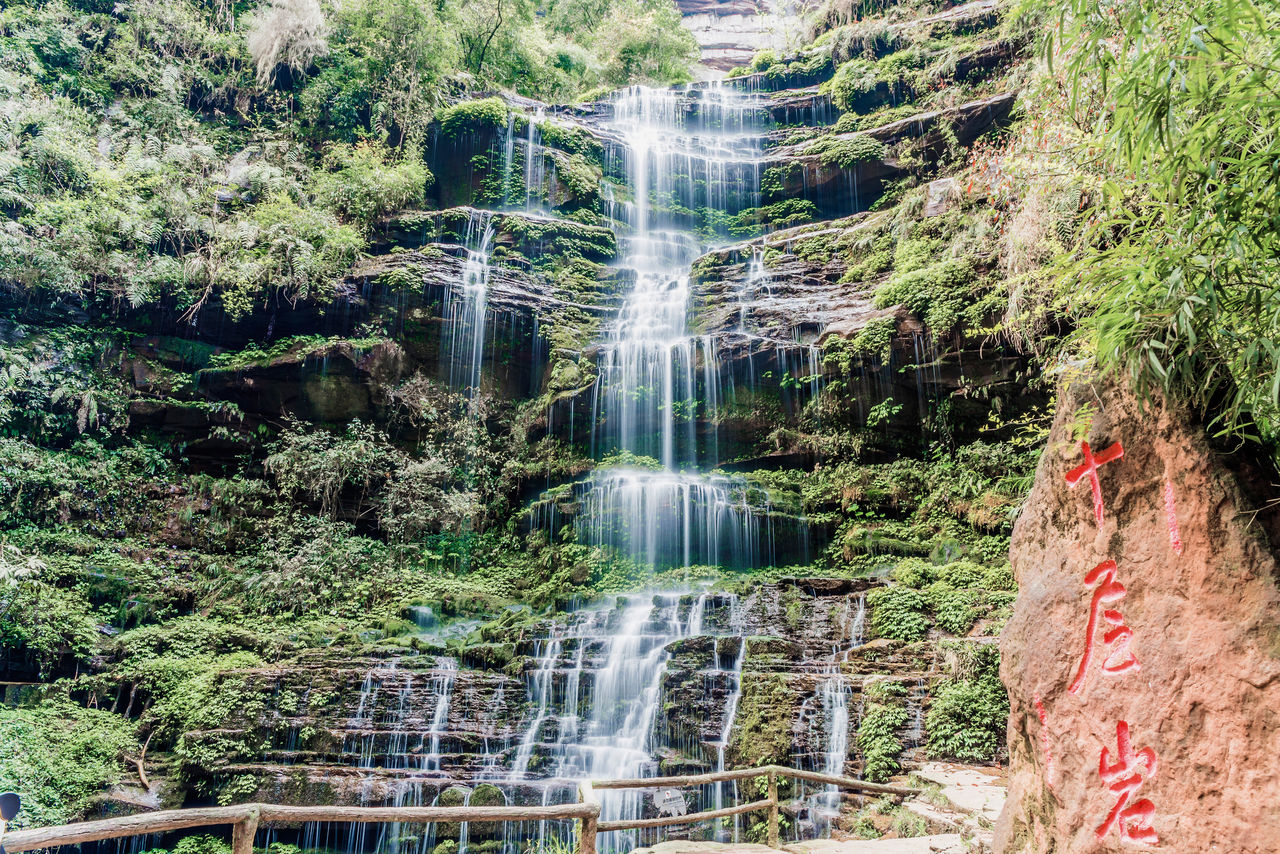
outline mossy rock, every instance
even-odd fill
[[[479,784],[472,792],[468,805],[474,807],[485,807],[504,806],[507,802],[505,796],[497,786],[487,783]],[[471,822],[468,827],[470,840],[492,840],[500,838],[502,829],[502,822]]]
[[[484,670],[503,670],[516,656],[515,643],[481,643],[470,645],[462,649],[460,656],[462,663],[466,666]]]
[[[748,660],[763,657],[779,658],[789,661],[800,661],[803,657],[803,649],[797,644],[784,638],[772,636],[752,636],[747,639],[747,654]]]
[[[666,650],[674,658],[683,657],[695,658],[709,662],[716,651],[717,639],[707,635],[698,635],[691,637],[679,639],[667,645]]]
[[[440,793],[436,802],[436,806],[447,807],[460,807],[466,805],[469,793],[467,789],[456,786],[451,786]],[[456,822],[438,822],[436,826],[436,833],[438,838],[446,842],[453,841],[456,849],[456,844],[460,837],[460,824]]]
[[[727,759],[734,768],[770,764],[788,765],[792,747],[792,732],[801,699],[784,674],[776,673],[755,674],[743,680],[743,690],[727,753]]]

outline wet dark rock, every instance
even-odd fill
[[[483,643],[470,645],[464,648],[461,658],[462,662],[468,666],[488,670],[499,670],[504,668],[512,662],[516,655],[515,645],[510,643]]]
[[[810,153],[811,141],[771,148],[766,157],[765,168],[776,167],[780,169],[782,197],[809,199],[826,215],[838,215],[867,208],[880,196],[887,181],[905,174],[905,168],[895,157],[872,158],[847,166],[824,160],[820,153]],[[1009,92],[946,109],[925,112],[861,132],[889,147],[910,142],[915,155],[926,159],[939,153],[953,135],[956,144],[967,146],[984,133],[1008,121],[1018,93]],[[850,140],[859,134],[840,134],[823,140]],[[800,168],[788,168],[792,163]]]
[[[803,653],[800,645],[783,638],[782,637],[751,637],[747,639],[747,649],[748,661],[765,656],[790,661],[797,661],[801,660]]]
[[[782,578],[777,582],[780,587],[795,587],[800,589],[811,596],[843,596],[857,592],[863,592],[877,586],[878,582],[868,579],[822,578],[809,578]]]

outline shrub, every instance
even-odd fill
[[[901,585],[916,589],[921,589],[934,580],[936,567],[927,560],[916,557],[908,557],[899,562],[893,571],[892,576],[894,581]]]
[[[859,726],[857,740],[863,759],[862,777],[873,782],[883,782],[899,770],[898,756],[901,752],[902,744],[896,733],[907,723],[908,713],[902,706],[868,702]]]
[[[1010,707],[1007,693],[999,679],[999,652],[995,644],[958,644],[968,661],[962,667],[962,677],[945,683],[935,691],[926,718],[926,742],[929,755],[933,758],[972,762],[992,760],[1003,743]]]
[[[886,308],[899,303],[922,318],[935,334],[948,334],[960,323],[961,313],[972,299],[974,268],[971,258],[943,260],[912,272],[896,274],[877,290],[874,301],[877,308]]]
[[[937,577],[949,583],[953,588],[959,589],[977,586],[984,576],[984,567],[968,561],[956,561],[945,566],[938,570]]]
[[[440,111],[437,115],[442,136],[455,137],[476,131],[487,126],[493,128],[505,128],[507,122],[508,110],[506,104],[499,98],[495,96],[482,99],[461,102]]]
[[[21,825],[40,826],[66,823],[80,818],[101,790],[119,780],[123,773],[122,756],[138,749],[132,721],[104,711],[83,708],[66,699],[47,699],[35,706],[18,708],[0,706],[0,788],[16,790],[22,794],[23,802],[17,823]]]
[[[978,603],[980,594],[972,590],[956,590],[944,581],[939,581],[930,586],[926,595],[938,626],[946,632],[957,635],[967,635],[979,615]]]
[[[1005,591],[1016,592],[1017,588],[1010,563],[1006,562],[998,566],[987,569],[983,576],[981,587],[989,591]]]
[[[923,638],[929,630],[929,621],[925,613],[925,599],[919,591],[904,586],[888,586],[871,591],[868,595],[868,603],[872,609],[872,626],[877,636],[904,641],[914,641]]]
[[[360,226],[366,232],[375,221],[393,212],[422,202],[426,187],[433,177],[414,153],[397,159],[381,144],[365,143],[356,146],[341,144],[333,145],[326,154],[325,161],[328,171],[317,173],[313,181],[313,190],[320,201],[343,218]]]

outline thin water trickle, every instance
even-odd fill
[[[460,282],[446,293],[447,323],[449,330],[448,360],[450,385],[467,391],[474,405],[480,393],[482,369],[485,350],[486,319],[488,308],[488,287],[491,268],[490,263],[496,220],[492,211],[471,211],[464,237],[464,247],[467,253]]]

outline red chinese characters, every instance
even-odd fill
[[[1081,449],[1085,459],[1084,463],[1068,472],[1065,477],[1069,486],[1073,487],[1086,475],[1090,482],[1095,517],[1098,525],[1101,526],[1104,516],[1102,493],[1097,471],[1100,466],[1121,458],[1123,454],[1123,446],[1118,442],[1095,456],[1087,442],[1081,442]]]
[[[1105,560],[1094,568],[1085,578],[1085,583],[1090,586],[1097,585],[1093,595],[1086,631],[1084,650],[1076,675],[1068,690],[1072,695],[1077,695],[1083,690],[1094,656],[1095,638],[1100,620],[1110,626],[1103,635],[1103,643],[1107,648],[1107,655],[1100,667],[1105,674],[1115,675],[1140,668],[1140,663],[1129,647],[1133,634],[1119,611],[1105,606],[1117,602],[1125,596],[1126,588],[1116,580],[1117,566],[1114,560]]]
[[[1150,747],[1134,751],[1130,742],[1129,724],[1120,720],[1116,726],[1117,749],[1113,758],[1109,748],[1104,747],[1100,755],[1099,773],[1103,781],[1116,798],[1115,804],[1103,823],[1094,830],[1098,839],[1105,839],[1114,828],[1118,828],[1121,838],[1145,844],[1156,844],[1159,838],[1152,827],[1155,805],[1148,799],[1132,799],[1142,784],[1157,773],[1159,759]]]

